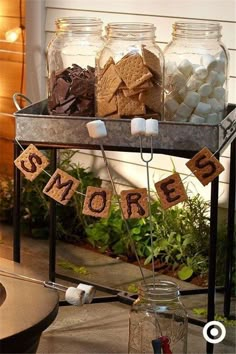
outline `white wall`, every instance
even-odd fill
[[[222,25],[222,40],[229,49],[231,59],[229,87],[229,101],[236,104],[236,0],[144,0],[120,0],[116,1],[98,0],[47,0],[43,1],[37,0],[27,0],[27,2],[35,5],[36,12],[31,5],[31,26],[38,26],[43,26],[43,32],[45,36],[45,43],[43,36],[36,36],[36,43],[31,39],[35,46],[41,44],[41,50],[45,50],[47,44],[55,31],[54,20],[62,16],[95,16],[101,18],[105,24],[114,21],[134,21],[154,23],[157,29],[157,42],[163,49],[171,38],[172,23],[178,20],[198,20],[219,21]],[[130,185],[142,187],[146,187],[146,172],[145,167],[138,154],[119,152],[113,152],[108,154],[117,181],[122,185]],[[155,182],[170,174],[174,165],[183,179],[190,173],[185,164],[187,160],[175,157],[171,158],[165,155],[156,155],[151,163],[151,179]],[[42,51],[35,50],[31,55],[30,60],[43,64],[37,66],[37,75],[33,77],[35,81],[43,80],[38,84],[41,88],[40,93],[34,92],[33,84],[27,93],[33,101],[44,99],[46,95],[46,67],[45,62],[38,59],[42,55]],[[101,155],[98,151],[81,151],[79,159],[84,167],[89,166],[97,170],[100,176],[104,179],[108,178]],[[228,181],[229,149],[227,149],[222,156],[221,161],[227,169],[220,176],[220,205],[227,206]],[[188,177],[185,181],[193,192],[198,191],[208,199],[210,194],[210,186],[204,188],[194,177]],[[45,15],[45,24],[38,22],[39,10],[40,8],[42,19]],[[27,81],[32,80],[32,71],[28,75]],[[29,14],[26,8],[26,17]],[[34,18],[38,21],[35,25]],[[32,29],[27,28],[27,33]],[[40,34],[42,29],[38,28]]]

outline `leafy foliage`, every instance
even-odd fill
[[[10,222],[12,218],[13,200],[13,181],[11,178],[7,177],[0,177],[0,220],[7,222]]]
[[[187,280],[194,274],[204,275],[208,269],[208,256],[210,227],[209,214],[209,205],[198,194],[191,197],[185,202],[169,209],[163,211],[158,198],[151,202],[153,241],[153,249],[151,248],[150,227],[150,218],[127,220],[130,232],[128,232],[117,203],[112,203],[109,219],[99,219],[86,216],[82,214],[85,193],[88,186],[101,186],[101,179],[96,177],[93,173],[72,162],[72,158],[77,154],[78,150],[62,150],[57,166],[81,181],[78,189],[66,207],[57,204],[57,237],[70,242],[75,242],[85,238],[89,243],[103,252],[108,250],[115,255],[125,255],[131,260],[135,260],[134,244],[138,256],[145,259],[145,264],[150,264],[153,255],[155,259],[172,265],[174,269],[178,268],[178,275],[180,279]],[[42,191],[48,180],[48,174],[42,173],[32,182],[22,179],[21,209],[22,221],[25,231],[33,237],[48,238],[49,212],[50,199],[45,196]],[[9,179],[0,180],[0,219],[10,221],[12,217],[13,201],[13,181]],[[218,231],[217,256],[217,285],[222,285],[224,281],[224,273],[227,235],[226,230],[226,224],[221,223]],[[236,277],[235,264],[236,252],[234,247],[233,283],[235,292]]]
[[[86,226],[86,231],[88,240],[93,246],[100,247],[102,251],[109,249],[116,254],[125,254],[130,258],[135,258],[131,247],[134,241],[138,256],[146,258],[145,264],[150,263],[152,258],[152,251],[154,257],[159,259],[174,266],[178,264],[183,266],[180,277],[187,279],[195,272],[202,274],[207,271],[208,261],[209,225],[208,204],[198,195],[189,199],[184,203],[183,207],[177,206],[164,211],[161,206],[159,200],[153,201],[151,205],[152,215],[153,241],[153,252],[151,248],[150,237],[150,225],[148,219],[133,219],[127,221],[132,239],[128,237],[126,228],[120,212],[117,207],[112,207],[109,219],[101,219],[94,224]]]

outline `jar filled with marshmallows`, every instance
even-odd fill
[[[221,40],[221,25],[218,23],[212,23],[206,22],[202,23],[194,22],[177,22],[173,24],[172,40],[166,47],[164,51],[165,61],[165,120],[179,122],[188,122],[198,124],[218,124],[225,116],[227,104],[227,91],[228,73],[229,57],[228,52]]]
[[[155,33],[156,29],[154,25],[149,23],[124,23],[109,23],[106,28],[106,41],[103,48],[97,57],[96,66],[96,115],[100,117],[112,118],[132,118],[136,116],[140,117],[162,119],[163,113],[164,93],[163,82],[164,60],[163,53],[156,43],[155,38]]]

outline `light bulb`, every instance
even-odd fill
[[[12,43],[16,41],[18,38],[21,32],[21,28],[20,27],[16,27],[11,29],[5,33],[5,38],[7,42],[12,42]]]

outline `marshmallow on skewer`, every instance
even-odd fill
[[[91,303],[94,297],[96,290],[94,286],[93,288],[93,286],[82,283],[80,283],[77,287],[77,289],[81,290],[85,292],[84,299],[84,303],[89,304]]]
[[[88,131],[90,137],[93,138],[99,138],[107,136],[107,132],[106,127],[104,122],[100,120],[95,120],[86,124]]]
[[[143,118],[133,118],[131,121],[131,135],[145,135],[146,131],[146,120]]]
[[[85,301],[85,291],[82,290],[74,287],[68,287],[68,288],[65,293],[65,299],[69,304],[79,306],[83,305]]]
[[[145,135],[148,136],[157,136],[159,132],[159,124],[158,120],[150,118],[146,120],[146,131]]]

